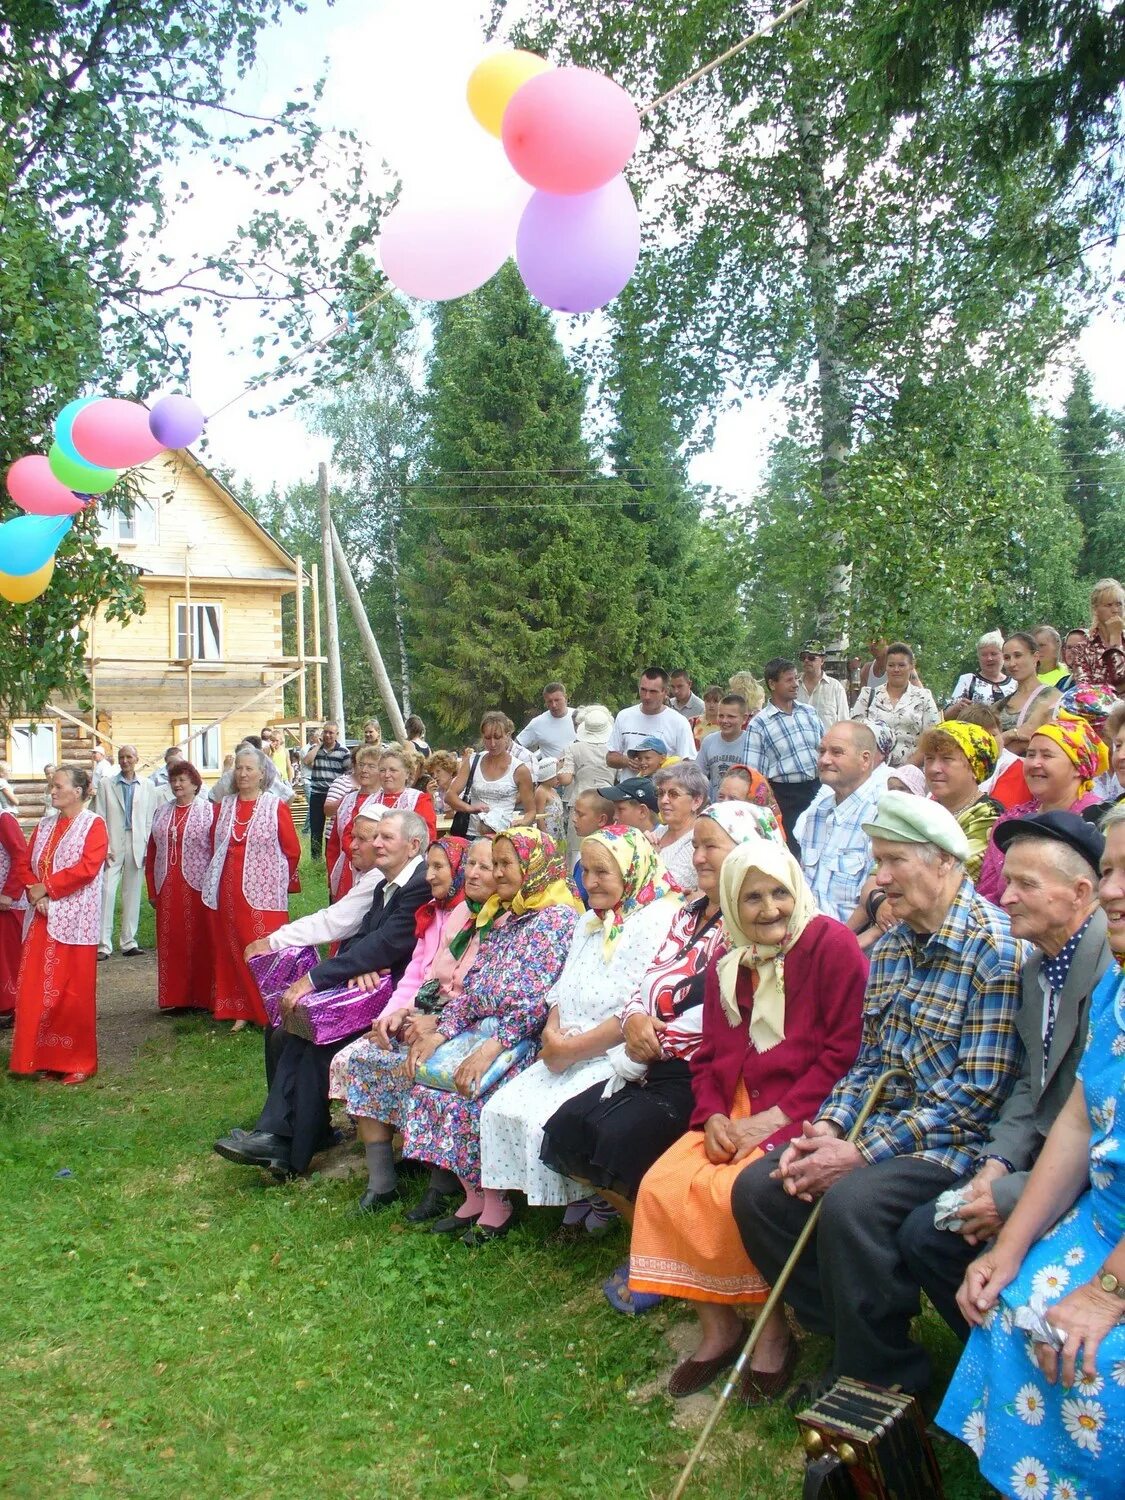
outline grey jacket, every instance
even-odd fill
[[[1100,908],[1096,908],[1075,954],[1059,1000],[1045,1079],[1043,1071],[1042,1025],[1044,992],[1039,980],[1042,954],[1038,949],[1021,971],[1022,994],[1016,1024],[1025,1048],[1025,1067],[1000,1113],[981,1155],[1004,1156],[1017,1170],[993,1182],[993,1197],[1000,1215],[1006,1220],[1014,1208],[1049,1130],[1073,1088],[1077,1068],[1086,1043],[1090,995],[1113,960],[1108,946],[1106,917]]]

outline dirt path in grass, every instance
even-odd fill
[[[157,974],[155,953],[147,953],[128,960],[116,954],[97,966],[98,986],[97,1001],[99,1069],[111,1068],[116,1070],[130,1067],[138,1051],[149,1040],[167,1033],[174,1022],[172,1018],[159,1012],[156,1005]]]

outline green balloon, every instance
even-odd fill
[[[63,485],[79,494],[101,495],[110,490],[120,477],[117,470],[82,463],[77,461],[64,452],[57,443],[53,443],[48,454],[48,461],[52,473]]]

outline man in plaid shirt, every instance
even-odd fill
[[[953,816],[936,803],[901,792],[886,792],[865,831],[872,837],[877,883],[898,923],[873,947],[860,1056],[818,1112],[777,1160],[767,1155],[747,1168],[734,1185],[732,1209],[749,1256],[767,1280],[775,1281],[817,1199],[824,1200],[815,1235],[789,1281],[785,1296],[805,1326],[836,1341],[829,1380],[844,1375],[924,1394],[930,1379],[928,1355],[910,1336],[911,1319],[920,1311],[919,1289],[898,1248],[897,1231],[913,1209],[944,1191],[969,1168],[1019,1073],[1023,1051],[1015,1024],[1025,946],[1012,937],[1006,913],[977,897],[963,867],[968,841]],[[794,1350],[784,1345],[756,1353],[762,1394],[777,1394],[792,1367]],[[877,1076],[893,1067],[906,1073],[889,1081],[854,1145],[845,1140]]]
[[[762,709],[752,720],[746,733],[745,762],[766,777],[781,811],[789,846],[797,860],[801,858],[800,846],[794,831],[797,820],[820,789],[817,771],[822,725],[815,708],[797,701],[798,683],[796,665],[783,657],[766,662],[763,672],[768,698]]]

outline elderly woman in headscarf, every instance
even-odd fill
[[[268,1020],[262,999],[244,958],[246,947],[285,924],[288,914],[288,895],[301,890],[297,871],[301,850],[289,807],[268,788],[276,782],[276,768],[262,751],[244,742],[236,752],[232,774],[234,789],[213,806],[212,855],[203,881],[202,900],[211,913],[215,968],[212,1012],[217,1020],[232,1020],[237,1031],[249,1021],[264,1027]]]
[[[750,1162],[785,1145],[811,1118],[859,1052],[867,966],[854,934],[838,920],[819,914],[800,867],[785,846],[764,839],[737,844],[723,862],[718,890],[729,952],[711,961],[705,980],[701,1041],[690,1059],[694,1100],[689,1132],[657,1161],[641,1182],[636,1207],[629,1270],[630,1290],[685,1297],[693,1302],[701,1325],[699,1346],[673,1371],[667,1390],[679,1398],[703,1389],[736,1360],[747,1333],[736,1307],[764,1303],[769,1288],[747,1256],[729,1206],[732,1184]],[[742,1380],[742,1401],[754,1406],[775,1396],[788,1382],[797,1354],[780,1311],[765,1330]]]
[[[969,841],[969,855],[965,862],[966,872],[973,881],[978,878],[992,828],[1003,812],[1002,804],[981,793],[981,786],[995,771],[1000,751],[998,739],[985,728],[962,720],[947,719],[924,732],[919,742],[926,786],[931,797],[953,814]]]
[[[1101,801],[1093,789],[1095,778],[1108,768],[1107,747],[1094,729],[1083,719],[1061,718],[1055,722],[1041,726],[1031,738],[1024,759],[1024,773],[1031,799],[1008,810],[994,824],[976,886],[979,894],[998,905],[1003,888],[1003,854],[995,842],[996,830],[1009,820],[1056,810],[1081,814]]]
[[[443,986],[447,997],[459,991],[463,971],[458,962],[468,947],[476,914],[491,893],[491,844],[481,840],[476,861],[471,861],[469,841],[450,835],[429,846],[426,858],[426,875],[432,896],[415,914],[416,945],[411,960],[370,1032],[336,1053],[331,1063],[329,1097],[346,1101],[348,1113],[357,1121],[357,1134],[365,1147],[389,1145],[382,1132],[368,1128],[384,1119],[385,1087],[397,1088],[391,1074],[402,1071],[406,1051],[396,1040],[408,1015],[418,1006],[424,985],[427,989],[425,1003],[439,1009]],[[417,1223],[433,1216],[445,1197],[456,1190],[456,1180],[435,1170],[421,1204],[406,1215]],[[387,1150],[370,1151],[368,1192],[375,1201],[363,1207],[376,1207],[381,1194],[394,1190],[386,1185]],[[356,982],[361,987],[370,989],[382,981],[380,975],[369,975]],[[481,881],[481,848],[487,877]],[[455,954],[453,940],[460,937]],[[470,865],[475,882],[470,885]]]
[[[553,1170],[540,1157],[544,1124],[564,1101],[615,1075],[610,1051],[622,1041],[618,1013],[632,995],[662,944],[681,901],[652,846],[641,831],[613,823],[585,838],[580,851],[589,912],[575,929],[565,966],[547,998],[548,1014],[538,1063],[494,1093],[481,1118],[482,1182],[487,1190],[520,1189],[532,1205],[565,1204],[586,1198],[588,1189]]]
[[[517,1052],[507,1072],[487,1093],[532,1064],[535,1054],[520,1045],[537,1041],[547,1019],[547,996],[561,972],[582,907],[565,882],[562,857],[551,840],[534,828],[509,829],[493,838],[493,892],[474,920],[479,943],[476,960],[464,977],[461,993],[441,1010],[436,1029],[411,1043],[404,1076],[409,1082],[385,1119],[402,1125],[404,1154],[456,1174],[465,1196],[457,1210],[433,1224],[432,1233],[458,1233],[472,1246],[503,1235],[510,1225],[511,1208],[503,1193],[481,1190],[480,1118],[486,1100],[480,1084],[494,1063],[505,1054]],[[486,1022],[493,1034],[482,1038],[455,1070],[452,1092],[412,1082],[416,1073],[443,1043],[477,1031]]]
[[[727,949],[719,902],[719,880],[723,861],[738,844],[765,838],[784,845],[784,834],[769,809],[731,800],[709,806],[695,823],[693,857],[699,890],[677,909],[664,939],[635,988],[617,1014],[623,1038],[607,1055],[615,1071],[608,1081],[595,1083],[563,1104],[545,1124],[541,1158],[555,1171],[596,1188],[630,1223],[640,1181],[650,1166],[687,1130],[693,1107],[690,1062],[701,1038],[704,978],[710,962]],[[616,1310],[629,1315],[645,1311],[663,1299],[656,1295],[633,1295],[628,1288],[628,1261],[605,1282],[603,1292]],[[570,1205],[564,1223],[576,1238],[582,1231],[584,1203]]]

